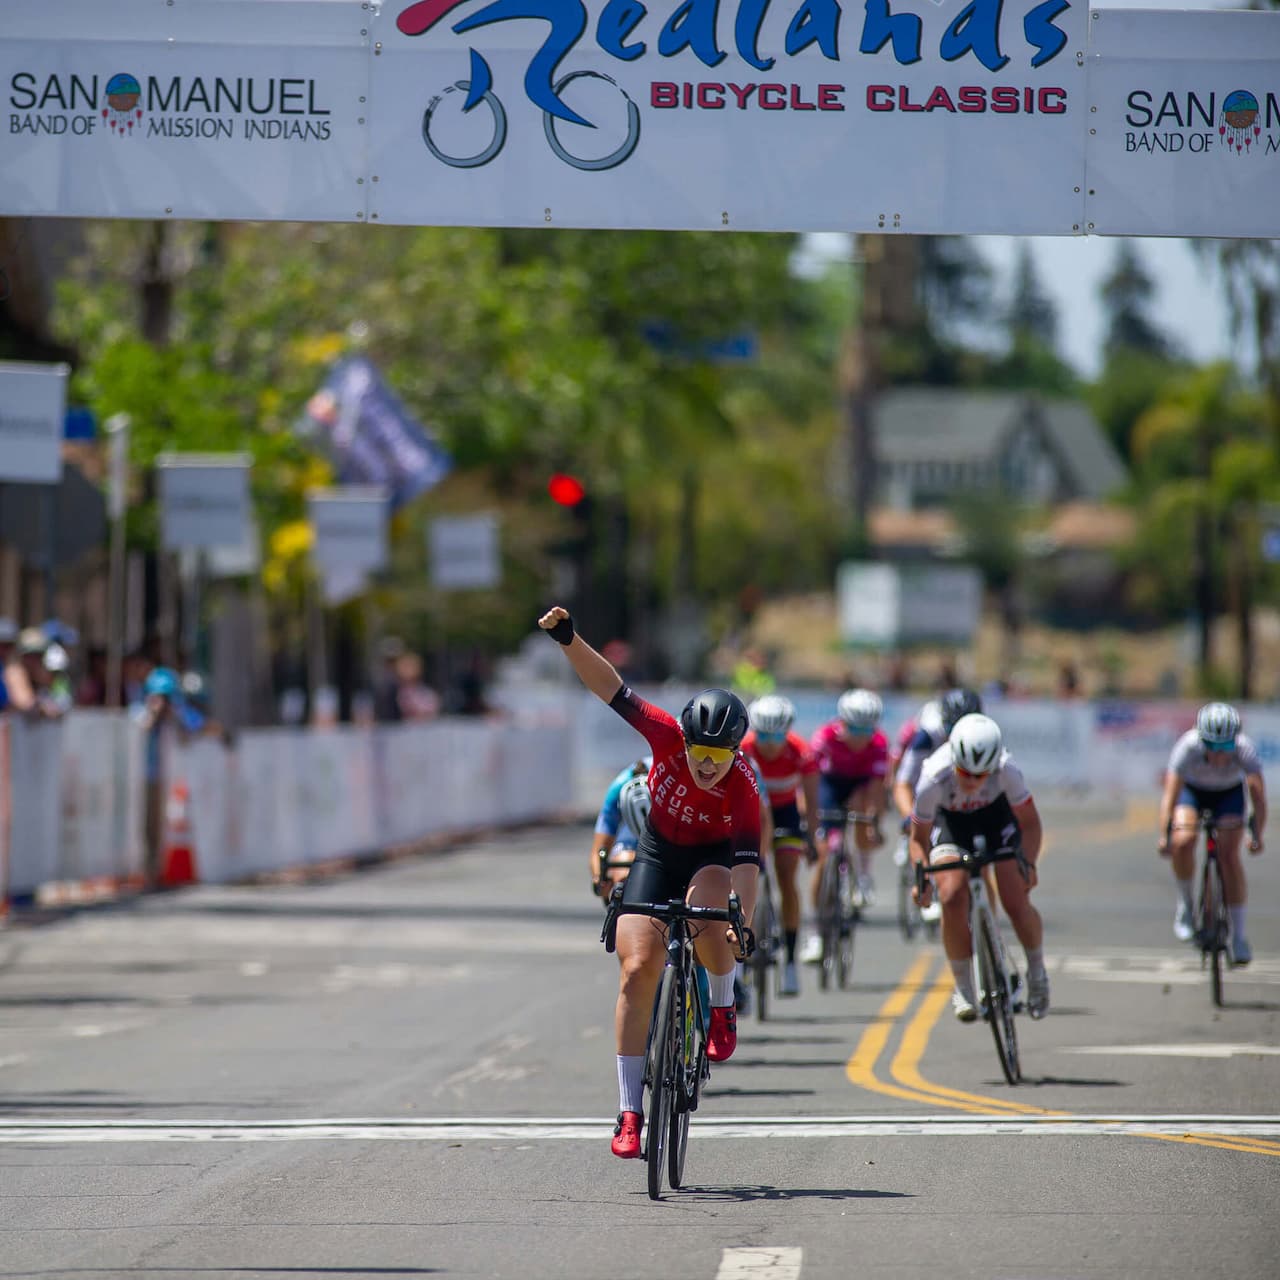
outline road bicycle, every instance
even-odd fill
[[[852,847],[853,833],[859,823],[878,828],[878,819],[873,815],[843,809],[823,810],[819,816],[828,853],[822,869],[817,905],[818,931],[822,949],[818,983],[824,991],[830,986],[833,976],[840,989],[846,989],[852,976],[855,931],[861,910],[856,899],[856,875]]]
[[[1199,814],[1200,827],[1204,834],[1206,852],[1201,878],[1199,899],[1195,916],[1195,937],[1201,951],[1202,969],[1209,967],[1212,999],[1215,1006],[1223,1008],[1223,969],[1234,967],[1231,950],[1231,926],[1217,850],[1217,822],[1212,810],[1206,809]]]
[[[1028,865],[1019,847],[1004,847],[988,853],[985,838],[977,835],[972,852],[953,845],[940,845],[932,851],[934,855],[943,852],[956,855],[953,860],[928,866],[917,862],[915,870],[917,890],[922,892],[926,876],[935,877],[940,873],[963,870],[969,877],[969,925],[973,948],[973,975],[981,1016],[991,1027],[1002,1070],[1009,1085],[1017,1084],[1022,1078],[1014,1014],[1023,1008],[1020,978],[1008,956],[991,903],[983,875],[983,868],[1001,861],[1015,860],[1026,877]]]
[[[940,919],[935,911],[926,916],[916,900],[914,893],[915,878],[909,854],[909,836],[905,832],[900,838],[894,853],[894,860],[897,870],[897,903],[899,928],[905,941],[912,942],[921,931],[933,942],[939,937]]]
[[[623,903],[621,884],[612,893],[601,939],[610,953],[615,950],[617,919],[622,914],[638,914],[660,921],[667,928],[666,961],[656,996],[647,1037],[643,1083],[645,1101],[642,1155],[647,1165],[648,1192],[651,1200],[660,1198],[664,1170],[673,1190],[682,1187],[691,1113],[697,1109],[702,1085],[711,1075],[706,1043],[710,1019],[709,1001],[700,998],[694,951],[694,923],[729,923],[740,941],[739,959],[747,960],[753,947],[753,935],[744,922],[737,893],[730,893],[727,908],[692,906],[677,898],[664,904]]]
[[[770,994],[777,996],[781,994],[782,967],[785,956],[785,933],[780,910],[781,898],[774,885],[774,869],[762,859],[758,884],[758,893],[752,924],[755,941],[751,962],[751,973],[754,992],[756,1018],[762,1022],[767,1020]],[[786,828],[776,828],[773,835],[774,858],[781,851],[805,852],[808,846],[803,831]]]

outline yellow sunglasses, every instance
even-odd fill
[[[735,754],[735,750],[731,748],[716,747],[697,744],[686,743],[686,751],[692,759],[698,762],[709,761],[717,765],[721,765],[732,760]]]

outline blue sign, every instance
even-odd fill
[[[80,405],[66,408],[64,419],[64,440],[91,440],[96,438],[96,419],[92,410]]]

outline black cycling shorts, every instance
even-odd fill
[[[647,824],[638,841],[635,859],[625,883],[623,903],[651,903],[664,904],[674,899],[684,899],[694,874],[704,866],[712,865],[731,868],[733,864],[730,841],[688,846],[674,844],[663,839]]]
[[[952,844],[972,853],[976,837],[985,837],[987,851],[993,853],[1002,848],[1016,847],[1020,842],[1020,829],[1007,796],[1002,793],[995,801],[975,811],[955,811],[940,808],[935,817],[931,833],[930,849]]]

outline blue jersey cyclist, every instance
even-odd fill
[[[606,791],[595,825],[590,861],[593,892],[607,900],[614,884],[625,879],[634,860],[639,834],[647,820],[650,804],[647,776],[652,765],[652,756],[646,755],[629,764],[616,775]]]
[[[725,909],[731,891],[738,893],[744,918],[749,921],[755,907],[761,838],[761,804],[756,776],[737,750],[749,726],[746,708],[737,696],[723,689],[708,689],[690,699],[677,719],[630,690],[611,663],[576,634],[568,611],[556,605],[537,621],[562,647],[567,660],[585,686],[647,739],[655,761],[648,775],[651,805],[624,890],[624,902],[649,903],[683,898],[691,904]],[[615,1156],[638,1159],[641,1149],[644,1054],[651,1012],[665,958],[665,930],[650,918],[630,913],[619,918],[616,938],[621,980],[615,1016],[620,1106],[612,1144]],[[706,1051],[711,1062],[725,1062],[736,1049],[736,1015],[734,1007],[735,947],[729,930],[702,928],[695,943],[698,958],[708,972],[712,1006]]]
[[[1263,850],[1262,832],[1266,822],[1267,801],[1259,754],[1254,743],[1240,731],[1240,716],[1234,707],[1217,701],[1200,708],[1195,727],[1178,738],[1167,765],[1161,803],[1158,851],[1171,859],[1178,892],[1173,931],[1181,941],[1193,938],[1192,900],[1199,813],[1208,810],[1216,820],[1218,835],[1217,851],[1231,924],[1231,953],[1234,964],[1248,964],[1253,954],[1245,933],[1246,909],[1246,878],[1240,855],[1246,788],[1252,807],[1250,853],[1259,854]]]

